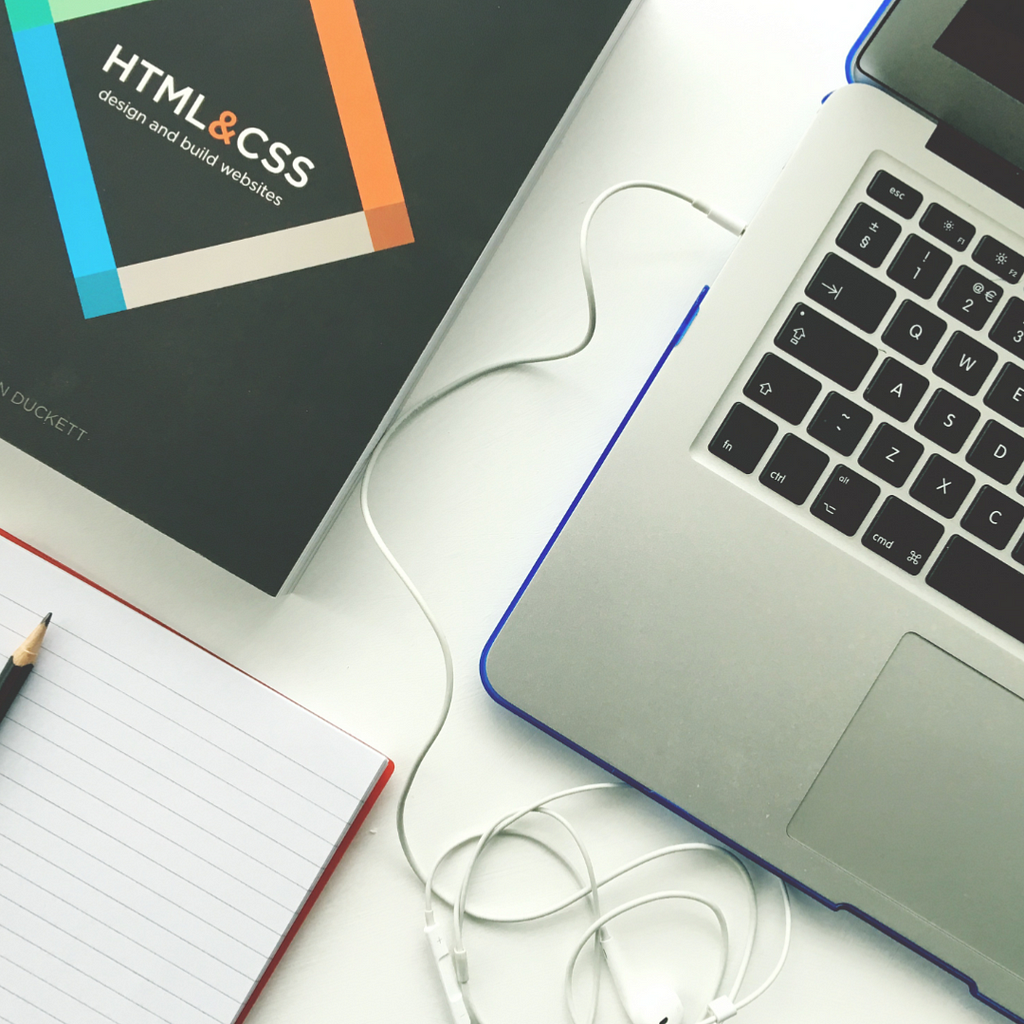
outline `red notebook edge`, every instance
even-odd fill
[[[317,882],[311,890],[290,928],[283,937],[276,952],[268,963],[246,1002],[234,1020],[234,1024],[242,1024],[254,1005],[270,978],[340,861],[393,772],[395,764],[389,759],[376,783],[327,864]]]
[[[371,746],[386,762],[377,779],[301,907],[293,922],[282,938],[274,954],[268,962],[248,998],[234,1019],[233,1024],[241,1024],[252,1009],[275,969],[337,867],[343,854],[347,850],[394,771],[394,762]],[[163,622],[56,559],[0,527],[0,536],[82,582],[227,665],[323,721],[327,720],[301,705],[296,701],[224,659]],[[334,728],[351,735],[333,723],[327,722]]]

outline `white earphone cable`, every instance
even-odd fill
[[[612,195],[631,189],[650,189],[679,198],[738,236],[746,226],[707,204],[667,185],[638,179],[611,186],[594,199],[583,220],[580,235],[580,261],[588,308],[588,325],[581,342],[566,351],[504,361],[467,374],[444,386],[402,413],[384,433],[367,461],[360,487],[360,509],[370,536],[426,617],[442,651],[446,685],[439,715],[427,739],[417,754],[400,793],[396,815],[397,831],[402,850],[413,872],[424,885],[427,929],[456,1020],[482,1021],[468,994],[468,963],[462,937],[465,917],[496,923],[520,923],[548,917],[589,897],[595,920],[577,944],[567,968],[565,983],[567,1003],[572,1021],[577,1021],[572,984],[577,958],[592,939],[599,955],[606,924],[632,909],[661,899],[685,899],[703,904],[716,915],[724,947],[721,973],[704,1024],[724,1019],[762,994],[781,972],[790,944],[791,914],[787,889],[782,883],[786,930],[781,957],[772,973],[753,993],[735,1002],[751,959],[757,923],[757,899],[750,875],[742,861],[724,848],[702,843],[677,844],[642,856],[599,879],[583,842],[566,818],[546,806],[559,799],[619,784],[603,783],[575,787],[552,795],[500,819],[487,831],[461,840],[443,853],[429,873],[423,870],[413,852],[405,828],[405,812],[411,788],[426,757],[439,736],[450,712],[454,689],[454,669],[451,649],[442,627],[427,602],[381,536],[369,508],[370,484],[379,459],[394,437],[420,415],[459,389],[500,371],[562,360],[577,354],[590,344],[597,326],[597,309],[588,249],[590,226],[597,211]],[[569,834],[584,863],[587,882],[569,896],[542,910],[520,915],[487,913],[467,907],[471,874],[483,852],[498,837],[530,838],[564,863],[580,883],[579,873],[547,842],[510,830],[515,823],[538,812],[559,823]],[[721,995],[728,967],[728,925],[719,904],[698,894],[675,890],[641,897],[601,915],[599,891],[603,885],[658,858],[679,852],[708,851],[728,857],[740,870],[748,894],[749,922],[747,939],[728,995]],[[436,873],[451,856],[472,844],[474,848],[457,893],[449,899],[435,888]],[[455,947],[450,953],[434,921],[433,900],[436,896],[452,906]],[[595,971],[589,1022],[596,1018],[601,971]]]

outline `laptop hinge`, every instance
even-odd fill
[[[927,143],[926,148],[1019,206],[1024,207],[1024,170],[943,122],[939,122]]]

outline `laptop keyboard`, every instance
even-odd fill
[[[1023,242],[904,168],[885,168],[877,157],[861,176],[704,432],[706,450],[722,462],[826,526],[837,543],[854,543],[1024,643],[1024,295],[1019,287],[1024,268]]]

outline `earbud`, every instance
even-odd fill
[[[601,942],[603,951],[614,986],[631,1024],[683,1024],[684,1014],[681,1002],[676,992],[670,985],[661,982],[643,983],[632,977],[614,940],[604,929]]]

